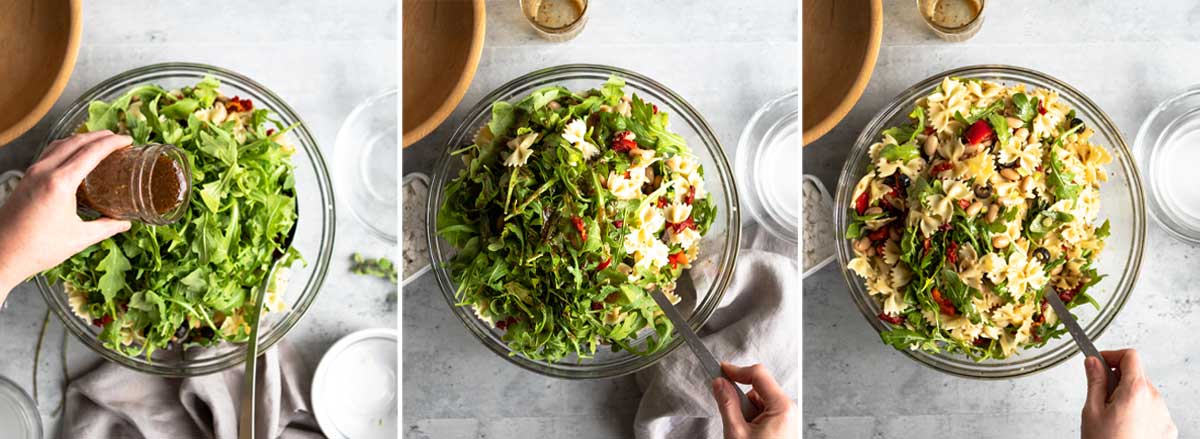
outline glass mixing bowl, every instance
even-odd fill
[[[457,251],[436,233],[437,210],[443,203],[445,185],[463,169],[462,161],[450,152],[472,142],[473,135],[490,120],[492,103],[499,100],[515,101],[542,87],[560,85],[575,91],[600,87],[611,74],[626,79],[626,93],[634,93],[670,114],[671,130],[683,136],[704,167],[706,188],[718,206],[718,215],[701,244],[700,258],[682,275],[691,277],[697,293],[691,297],[684,296],[676,306],[694,330],[698,330],[707,320],[720,302],[733,274],[741,229],[738,196],[730,166],[719,142],[709,126],[696,110],[681,97],[658,82],[637,73],[609,66],[574,64],[552,67],[529,73],[503,85],[480,100],[454,132],[435,168],[428,206],[426,227],[434,274],[450,308],[474,335],[487,347],[502,357],[528,370],[555,377],[578,379],[606,378],[632,373],[650,366],[680,346],[683,340],[676,335],[666,347],[648,356],[640,356],[623,351],[615,353],[602,346],[591,359],[566,358],[555,363],[528,359],[511,351],[501,339],[503,332],[476,317],[472,309],[456,305],[455,286],[445,265]],[[637,343],[642,343],[653,331],[643,330]]]
[[[1106,167],[1110,180],[1101,186],[1100,221],[1110,219],[1112,232],[1096,264],[1099,273],[1108,275],[1089,291],[1101,306],[1099,310],[1087,305],[1074,308],[1073,313],[1089,337],[1094,340],[1100,336],[1124,306],[1134,287],[1142,261],[1146,224],[1145,205],[1142,184],[1132,155],[1120,132],[1107,115],[1081,92],[1062,82],[1045,74],[1025,68],[1001,65],[981,65],[956,69],[937,74],[904,91],[875,115],[862,131],[842,169],[836,194],[835,221],[838,235],[837,258],[856,305],[875,330],[881,332],[891,327],[878,319],[881,308],[868,294],[861,279],[846,267],[853,254],[850,242],[841,237],[848,224],[851,199],[855,185],[866,169],[869,146],[880,138],[882,129],[907,122],[907,116],[916,100],[931,93],[946,76],[987,79],[1009,85],[1025,84],[1027,88],[1042,88],[1058,91],[1061,99],[1077,112],[1078,116],[1096,131],[1092,141],[1108,148],[1114,160]],[[1024,349],[1006,359],[977,362],[958,354],[930,354],[922,351],[904,350],[905,354],[920,363],[946,373],[971,378],[998,379],[1028,375],[1053,367],[1080,351],[1070,337],[1065,335],[1040,348]]]
[[[259,350],[263,353],[287,334],[300,320],[317,295],[328,269],[334,240],[335,221],[333,193],[325,161],[314,138],[305,124],[281,98],[253,80],[234,72],[213,66],[184,63],[165,63],[134,69],[117,75],[93,87],[73,103],[51,129],[42,147],[55,140],[72,135],[87,118],[89,103],[95,100],[110,101],[137,85],[156,84],[168,89],[193,85],[209,75],[221,81],[220,89],[225,95],[251,99],[258,108],[270,109],[276,118],[286,125],[300,123],[289,135],[297,149],[292,157],[299,213],[293,245],[304,257],[308,264],[296,263],[282,274],[288,278],[285,299],[289,306],[286,312],[264,314],[260,329]],[[56,313],[66,328],[84,344],[107,359],[142,372],[167,376],[194,376],[207,374],[244,363],[245,345],[225,343],[206,348],[158,350],[149,359],[142,357],[132,358],[105,348],[97,337],[100,329],[74,315],[61,285],[48,283],[44,276],[38,276],[36,282],[49,307]]]

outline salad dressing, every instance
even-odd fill
[[[550,28],[561,28],[569,25],[578,19],[582,14],[584,10],[584,6],[582,0],[541,0],[534,3],[532,20],[543,26]]]
[[[933,0],[928,3],[926,14],[932,22],[946,28],[955,29],[963,27],[971,23],[978,16],[982,9],[978,0]]]
[[[172,222],[168,214],[177,209],[188,199],[189,179],[180,156],[174,156],[162,145],[153,145],[145,147],[131,147],[116,151],[100,162],[81,184],[77,191],[77,198],[82,207],[111,218],[137,220],[152,224],[166,224]]]

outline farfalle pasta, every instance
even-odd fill
[[[909,117],[913,124],[886,129],[869,149],[871,164],[854,189],[847,236],[855,252],[847,267],[863,279],[866,289],[883,310],[878,317],[892,326],[881,338],[895,348],[958,353],[977,360],[1006,358],[1025,348],[1040,346],[1066,332],[1043,296],[1052,290],[1071,308],[1087,303],[1099,307],[1087,291],[1102,278],[1093,266],[1109,233],[1108,222],[1099,223],[1099,187],[1107,179],[1103,166],[1112,160],[1106,148],[1091,142],[1093,132],[1054,91],[1013,86],[977,79],[946,77],[932,94],[918,99]]]

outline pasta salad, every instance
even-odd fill
[[[1042,295],[1049,287],[1071,308],[1087,303],[1100,307],[1087,291],[1103,277],[1093,266],[1109,233],[1109,222],[1097,223],[1100,206],[1099,186],[1108,178],[1102,166],[1112,161],[1107,149],[1091,142],[1093,132],[1054,91],[1013,86],[978,79],[946,77],[932,93],[917,100],[909,117],[913,123],[886,129],[869,150],[870,165],[854,189],[846,239],[852,243],[854,256],[847,267],[865,280],[866,289],[883,310],[878,317],[891,327],[881,335],[884,342],[898,349],[959,353],[978,361],[1010,357],[1020,349],[1041,346],[1067,332]]]
[[[601,344],[645,356],[666,346],[673,328],[648,292],[657,287],[676,303],[675,281],[699,254],[701,239],[715,218],[716,208],[704,187],[703,168],[680,136],[668,130],[668,115],[638,97],[625,94],[623,79],[612,77],[600,88],[577,93],[560,86],[546,87],[515,103],[494,102],[491,121],[478,132],[473,144],[452,153],[461,157],[467,167],[447,185],[437,220],[437,232],[459,251],[448,264],[460,306],[470,306],[479,318],[504,331],[503,340],[513,352],[532,359],[556,362],[570,355],[589,359]],[[636,346],[640,330],[652,327],[655,333],[644,346]]]

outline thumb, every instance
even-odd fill
[[[1106,374],[1100,362],[1096,357],[1085,357],[1085,368],[1087,379],[1087,394],[1085,404],[1085,408],[1095,413],[1100,413],[1103,409],[1107,401],[1107,397]]]
[[[106,218],[102,218],[84,222],[83,233],[83,238],[87,245],[91,245],[130,229],[131,225],[129,221]]]
[[[733,384],[725,378],[717,378],[712,381],[712,390],[714,398],[717,403],[719,412],[722,418],[724,429],[724,437],[729,438],[737,438],[741,437],[748,427],[742,415],[739,398],[735,390],[732,388]]]

